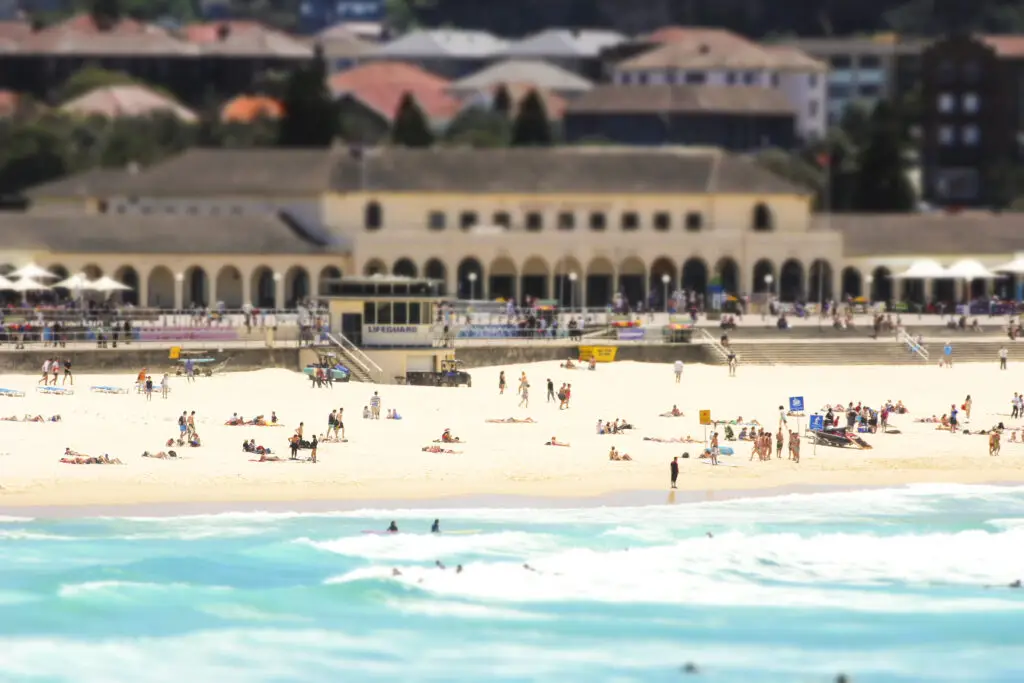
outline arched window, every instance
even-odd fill
[[[759,203],[754,207],[752,225],[754,231],[763,232],[768,232],[774,229],[772,216],[768,207],[764,203]]]
[[[382,227],[383,217],[383,212],[380,203],[376,201],[367,202],[364,213],[364,227],[368,230],[378,230]]]

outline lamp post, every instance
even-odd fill
[[[280,272],[275,272],[271,275],[274,283],[273,302],[273,306],[276,310],[280,307],[280,303],[278,300],[278,293],[282,276]]]
[[[475,272],[471,272],[466,276],[470,283],[470,299],[471,301],[475,299],[475,284],[478,278],[478,274]]]
[[[870,308],[873,300],[873,286],[874,278],[872,275],[869,275],[865,278],[865,282],[867,286],[867,294],[866,299],[868,302],[868,308]]]
[[[668,292],[669,284],[671,280],[671,276],[666,273],[661,276],[661,281],[663,285],[663,303],[665,312],[668,313]]]
[[[574,271],[569,273],[568,277],[570,282],[570,312],[573,313],[575,312],[575,299],[576,283],[578,278],[578,274]]]
[[[769,312],[771,299],[774,292],[773,288],[774,276],[770,273],[764,275],[763,281],[765,282],[766,295],[765,313]]]

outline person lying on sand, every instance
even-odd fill
[[[550,441],[543,444],[547,446],[552,446],[569,447],[570,445],[569,443],[565,443],[559,442],[555,436],[552,436]]]
[[[249,426],[269,426],[263,415],[258,415],[252,420],[243,423]]]
[[[262,455],[272,453],[271,449],[265,447],[261,445],[257,445],[254,439],[250,439],[249,441],[243,441],[242,448],[244,452]]]
[[[486,423],[505,424],[532,424],[537,422],[532,418],[528,418],[520,419],[512,417],[502,419],[489,419],[485,420]]]
[[[162,459],[172,459],[177,458],[177,453],[173,450],[168,451],[160,451],[156,453],[151,453],[145,450],[141,455],[141,457],[149,458]]]
[[[627,454],[620,454],[614,446],[610,450],[609,455],[609,459],[615,461],[632,461],[632,457]]]
[[[683,412],[679,410],[677,406],[674,404],[671,410],[660,414],[661,417],[680,417],[684,416]]]
[[[925,418],[917,418],[913,421],[916,423],[937,423],[941,421],[937,416],[933,415],[931,417]]]
[[[578,367],[570,357],[565,363],[560,363],[560,367],[566,369],[575,369]]]
[[[651,437],[643,437],[643,440],[658,443],[683,443],[687,444],[698,443],[702,443],[692,438],[692,437],[688,435],[682,438],[676,437],[669,438]]]
[[[44,422],[58,422],[62,421],[61,415],[56,415],[46,418],[40,415],[36,415],[34,416],[26,414],[21,419],[14,415],[0,419],[0,421],[23,422],[41,423]]]
[[[60,463],[71,464],[98,464],[102,465],[123,464],[119,459],[112,459],[106,454],[99,457],[88,456],[79,454],[73,457],[65,457],[60,459]]]
[[[264,453],[260,455],[259,459],[250,459],[249,462],[283,462],[286,460],[278,456],[268,455]]]
[[[430,453],[445,454],[462,454],[462,451],[456,451],[449,449],[444,449],[439,446],[433,445],[429,446],[425,446],[421,448],[421,451]]]
[[[227,426],[242,426],[246,424],[245,420],[236,413],[234,413],[232,417],[224,423]]]

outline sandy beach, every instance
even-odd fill
[[[556,362],[474,370],[474,387],[455,389],[336,383],[332,389],[313,389],[302,374],[281,370],[233,373],[187,382],[172,376],[170,398],[93,393],[91,386],[132,387],[135,374],[76,377],[73,396],[55,396],[36,393],[37,376],[4,376],[0,386],[25,392],[25,397],[0,399],[0,417],[61,414],[60,423],[0,422],[0,507],[282,501],[424,500],[461,496],[499,495],[584,498],[619,491],[668,490],[669,460],[687,451],[692,457],[680,460],[680,490],[714,492],[806,487],[859,487],[927,483],[1024,483],[1024,446],[1003,438],[1002,456],[989,457],[986,436],[951,434],[913,419],[943,413],[973,396],[971,430],[1023,424],[1008,417],[1013,391],[1024,391],[1015,369],[999,371],[995,363],[942,369],[935,366],[881,367],[741,367],[733,379],[722,366],[687,366],[678,386],[670,365],[627,363],[600,364],[596,371],[562,369]],[[902,433],[865,435],[871,450],[825,448],[804,441],[799,465],[784,458],[750,462],[750,444],[733,442],[735,455],[722,457],[727,466],[713,467],[698,460],[701,444],[656,443],[643,438],[704,437],[698,411],[707,409],[715,420],[756,419],[775,432],[779,408],[792,396],[804,396],[808,414],[827,403],[903,401],[912,412],[889,420]],[[288,458],[287,437],[303,422],[306,436],[324,433],[330,411],[344,407],[347,443],[321,443],[317,462],[252,462],[240,445],[249,438]],[[177,435],[177,416],[195,410],[201,448],[175,447],[179,460],[141,458],[142,452],[167,450],[166,440]],[[66,446],[83,453],[121,459],[125,465],[73,465],[59,462]],[[572,403],[566,411],[545,400],[546,380],[572,383]],[[248,418],[276,411],[284,427],[224,426],[234,412]],[[446,446],[459,454],[422,452],[447,428],[466,443]],[[596,422],[625,418],[638,428],[621,435],[597,435]],[[382,419],[364,420],[361,413],[374,389],[382,396]],[[530,407],[520,407],[515,385],[524,370],[531,384]],[[613,446],[634,458],[631,462],[610,462],[607,451]],[[487,419],[534,418],[536,424],[490,424]],[[503,368],[510,384],[504,395],[497,394],[498,374]],[[383,420],[387,408],[397,408],[403,420]],[[686,417],[659,417],[676,404]],[[544,446],[552,436],[570,447]]]

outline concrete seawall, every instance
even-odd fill
[[[575,358],[579,355],[579,345],[555,345],[523,346],[483,346],[458,348],[455,356],[469,368],[492,366],[511,365]],[[671,363],[677,360],[681,360],[686,363],[698,363],[715,362],[706,354],[714,352],[702,345],[673,344],[657,345],[656,344],[619,346],[615,360],[660,363]]]
[[[112,349],[73,350],[67,349],[43,349],[0,353],[0,372],[7,373],[30,374],[38,373],[45,359],[56,357],[71,360],[74,372],[137,371],[145,366],[154,374],[168,371],[177,364],[168,359],[168,348],[133,348],[129,346]],[[208,356],[220,360],[229,359],[226,370],[231,371],[270,368],[284,368],[294,370],[299,368],[299,348],[267,348],[226,349],[222,352],[210,352]]]

